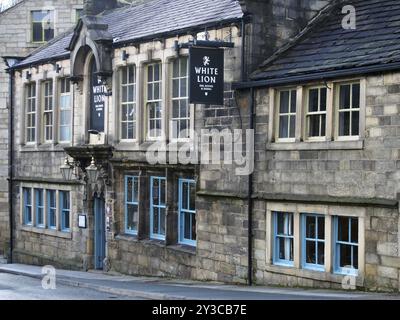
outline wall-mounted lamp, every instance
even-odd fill
[[[99,171],[95,163],[95,161],[93,157],[92,156],[92,160],[90,166],[86,168],[86,171],[89,183],[91,184],[95,184],[97,181],[99,175]]]
[[[32,76],[32,73],[28,71],[26,73],[26,80],[30,80]]]
[[[66,157],[65,160],[64,164],[60,167],[61,172],[64,179],[64,180],[69,181],[73,180],[72,179],[74,167],[73,165],[69,163],[68,157]]]
[[[127,61],[129,57],[129,55],[126,50],[123,50],[122,53],[122,59],[123,61]]]

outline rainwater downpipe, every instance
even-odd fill
[[[14,71],[11,67],[7,72],[9,75],[9,136],[9,152],[8,181],[8,191],[9,213],[9,255],[8,259],[9,263],[13,263],[14,230],[13,211],[13,187],[14,165],[13,161],[14,141],[14,108],[13,104],[14,98],[13,90],[14,82]]]

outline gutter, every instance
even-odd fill
[[[326,80],[349,76],[358,76],[366,74],[380,73],[389,71],[400,70],[400,62],[393,63],[359,67],[342,70],[337,70],[307,74],[289,77],[285,77],[273,79],[260,80],[256,80],[244,82],[233,83],[232,88],[237,90],[244,89],[266,87],[270,87],[282,85],[286,85],[298,83],[305,82],[320,80]]]

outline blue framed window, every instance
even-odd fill
[[[136,176],[126,176],[125,179],[125,233],[130,234],[137,235],[138,229],[139,199],[139,178]]]
[[[165,231],[166,201],[166,177],[151,177],[150,182],[151,186],[150,195],[150,237],[154,239],[165,240]]]
[[[325,220],[324,216],[312,214],[302,214],[302,236],[303,234],[302,249],[303,254],[302,257],[302,263],[304,268],[321,271],[325,271]]]
[[[56,191],[54,190],[47,190],[47,208],[48,224],[48,228],[52,229],[56,229],[56,213],[57,209],[56,202]]]
[[[275,212],[273,216],[274,224],[273,222],[274,230],[274,248],[273,263],[279,265],[290,266],[294,266],[294,238],[293,227],[294,217],[293,213],[279,212]]]
[[[36,225],[41,228],[43,228],[45,227],[44,218],[44,212],[45,208],[44,203],[44,193],[43,189],[35,189],[35,205],[36,221]]]
[[[33,224],[32,217],[32,189],[30,188],[23,188],[23,198],[24,204],[23,217],[23,221],[25,225],[31,225]]]
[[[348,217],[338,216],[334,218],[335,242],[335,272],[337,273],[357,275],[358,273],[358,250],[359,242],[358,238],[359,234],[359,223],[358,218],[352,217]]]
[[[196,219],[195,198],[196,182],[193,180],[180,179],[179,182],[179,243],[194,246],[196,246]]]
[[[66,232],[70,231],[70,208],[71,210],[70,203],[70,192],[68,191],[59,191],[59,195],[60,199],[59,198],[60,208],[60,215],[61,227],[61,231]]]

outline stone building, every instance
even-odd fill
[[[10,1],[0,14],[0,57],[24,57],[40,47],[47,41],[62,34],[74,26],[83,8],[83,0],[73,0],[69,1],[53,0],[22,0],[18,1]],[[8,105],[9,77],[5,70],[7,65],[0,58],[0,255],[7,252],[9,233],[9,228],[8,185],[7,181],[8,173],[8,157],[9,131],[8,122],[9,112]]]
[[[240,283],[271,284],[336,288],[353,281],[360,288],[398,291],[398,223],[398,77],[396,73],[397,35],[390,28],[396,28],[398,5],[391,1],[377,2],[372,0],[335,2],[319,1],[152,0],[140,5],[96,13],[115,5],[115,1],[88,1],[91,14],[82,18],[71,33],[48,44],[14,67],[15,172],[13,190],[15,233],[13,252],[16,261],[86,270],[90,268],[113,270],[129,274],[152,275]],[[233,48],[224,48],[225,66],[224,105],[192,105],[188,103],[188,44],[202,40],[234,43]],[[255,153],[246,134],[235,136],[235,145],[243,145],[254,158],[255,171],[249,175],[240,173],[244,163],[176,163],[173,156],[187,141],[191,147],[196,146],[196,135],[184,128],[192,128],[197,134],[203,129],[255,129]],[[356,26],[342,24],[344,5],[353,5],[357,13]],[[148,154],[160,155],[167,145],[166,162],[153,164]]]

